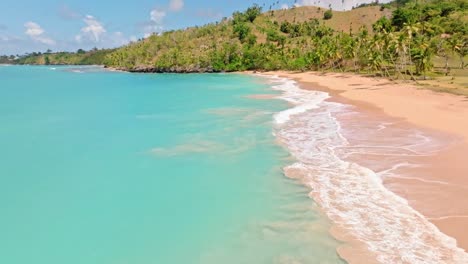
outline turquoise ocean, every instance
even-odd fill
[[[99,67],[41,66],[0,66],[0,263],[17,264],[64,264],[243,263],[342,263],[336,252],[337,242],[328,233],[330,225],[308,194],[309,190],[298,182],[283,176],[283,168],[294,160],[274,135],[274,114],[290,107],[285,101],[277,99],[259,100],[248,96],[259,94],[279,94],[265,78],[238,74],[177,75],[173,74],[136,74],[107,71]]]

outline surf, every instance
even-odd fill
[[[328,101],[330,97],[326,92],[302,90],[293,80],[271,77],[272,88],[283,93],[277,97],[290,103],[292,107],[275,115],[275,134],[280,142],[295,158],[296,162],[284,168],[284,173],[289,177],[298,179],[310,189],[310,195],[319,205],[331,221],[341,229],[349,231],[352,236],[365,243],[368,250],[376,255],[379,263],[468,263],[468,255],[457,246],[456,240],[444,234],[420,213],[412,208],[406,200],[393,193],[383,185],[381,176],[386,173],[380,173],[352,161],[346,160],[347,156],[359,151],[361,155],[376,153],[386,155],[389,148],[393,149],[391,155],[405,157],[405,155],[430,155],[440,147],[438,143],[423,135],[417,131],[409,135],[411,142],[400,144],[373,146],[352,145],[346,136],[346,127],[342,126],[337,116],[353,111],[349,105]],[[415,165],[402,163],[392,165],[396,167]],[[379,130],[387,128],[380,125]]]

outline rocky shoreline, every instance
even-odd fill
[[[214,73],[223,72],[215,70],[211,67],[206,67],[192,66],[194,67],[188,66],[190,67],[175,66],[168,68],[153,67],[143,66],[138,66],[133,68],[117,67],[117,68],[105,66],[103,67],[107,68],[112,69],[120,71],[124,71],[136,73]]]

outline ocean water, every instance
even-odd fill
[[[286,176],[299,179],[311,190],[310,196],[315,200],[337,227],[363,243],[379,263],[412,263],[417,264],[468,263],[468,254],[462,249],[458,247],[455,239],[444,234],[424,216],[417,211],[405,200],[387,189],[382,182],[386,177],[403,178],[409,176],[399,169],[425,165],[411,162],[411,158],[431,156],[446,147],[447,142],[432,133],[412,127],[401,126],[397,120],[389,122],[365,113],[353,106],[331,101],[327,93],[319,91],[309,91],[301,89],[295,81],[276,77],[272,79],[272,88],[282,92],[280,97],[291,104],[290,108],[275,114],[276,136],[295,158],[294,162],[285,168]],[[416,180],[425,181],[424,175],[417,175]]]
[[[94,67],[56,67],[0,66],[0,235],[0,263],[25,264],[84,264],[217,263],[344,263],[336,254],[337,242],[327,233],[331,225],[308,195],[310,189],[283,175],[283,168],[295,160],[278,141],[278,113],[291,107],[285,100],[261,100],[249,98],[253,94],[279,94],[268,80],[258,77],[232,74],[174,75],[133,74],[107,71]],[[297,112],[309,111],[314,107],[306,106]],[[297,113],[282,112],[283,118]]]

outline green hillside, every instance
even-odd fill
[[[306,69],[309,63],[305,58],[309,53],[314,52],[313,48],[324,42],[332,41],[335,36],[363,29],[371,30],[374,23],[383,16],[391,17],[391,10],[377,6],[372,6],[360,8],[345,12],[332,12],[332,18],[325,21],[324,16],[325,9],[314,7],[304,7],[282,10],[270,11],[262,14],[259,6],[254,6],[243,12],[235,12],[230,20],[225,19],[219,22],[201,27],[193,27],[181,30],[166,32],[161,35],[154,35],[144,40],[121,48],[107,57],[105,61],[106,66],[132,71],[167,72],[237,71],[246,70]]]
[[[76,52],[63,52],[53,53],[49,52],[45,53],[34,53],[27,56],[23,56],[15,61],[16,64],[22,64],[45,65],[102,65],[105,57],[109,54],[115,50],[101,50],[93,49],[95,50],[88,51],[80,50]]]
[[[451,68],[464,68],[464,58],[467,52],[467,2],[463,0],[443,0],[409,1],[401,0],[391,5],[362,7],[346,12],[331,11],[331,17],[325,18],[326,10],[314,7],[304,7],[287,10],[270,11],[262,14],[260,7],[254,6],[243,12],[235,12],[231,19],[225,19],[217,23],[154,35],[142,41],[125,46],[106,56],[104,62],[106,66],[128,71],[149,72],[196,72],[258,70],[331,70],[375,73],[394,78],[425,78],[433,72],[435,59],[439,57],[446,61],[458,60],[457,65],[447,63],[436,70],[440,73],[450,74]]]
[[[243,12],[235,12],[231,18],[203,26],[164,32],[114,50],[95,50],[87,52],[42,54],[35,54],[21,58],[15,62],[22,64],[98,64],[117,69],[136,72],[212,72],[254,70],[296,70],[343,71],[362,73],[388,77],[392,79],[403,79],[424,80],[425,84],[440,85],[431,81],[435,79],[458,89],[468,87],[468,73],[465,69],[465,59],[468,53],[468,2],[464,0],[398,0],[392,4],[366,6],[343,12],[339,12],[316,7],[303,7],[263,12],[261,8],[255,5]],[[468,94],[466,89],[457,93]]]

